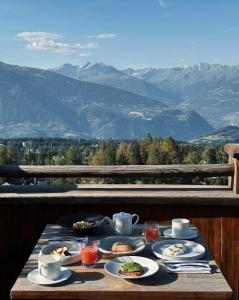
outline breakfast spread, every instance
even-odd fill
[[[186,249],[186,246],[182,244],[178,243],[180,244],[175,244],[171,245],[165,249],[164,248],[163,255],[168,256],[179,256],[184,254]]]
[[[86,221],[76,221],[78,222],[73,223],[72,228],[76,230],[84,230],[89,229],[93,227],[93,223]]]
[[[133,261],[129,261],[121,265],[120,270],[119,268],[119,273],[123,275],[130,276],[139,276],[143,274],[144,270],[144,269],[140,264]]]
[[[52,255],[58,256],[62,257],[71,256],[70,252],[67,251],[67,247],[60,247],[50,253]]]
[[[123,242],[119,241],[117,242],[115,242],[112,246],[111,251],[115,253],[118,253],[129,252],[133,251],[133,247],[128,243]]]
[[[137,254],[145,249],[146,243],[144,238],[141,238],[129,236],[125,237],[117,235],[118,236],[109,236],[99,240],[92,240],[85,241],[85,238],[79,241],[82,241],[77,252],[80,257],[77,261],[73,261],[75,248],[65,243],[53,245],[45,254],[49,254],[60,257],[61,265],[66,264],[71,264],[81,260],[82,264],[85,268],[93,268],[97,262],[97,257],[98,251],[105,255],[105,259],[115,257],[104,265],[105,271],[111,275],[116,277],[135,280],[153,275],[158,271],[159,267],[158,262],[146,257],[134,256],[130,256],[132,253]],[[155,256],[170,262],[173,263],[182,261],[189,260],[193,258],[197,259],[202,257],[205,252],[205,248],[201,245],[194,242],[181,239],[158,239],[159,231],[159,224],[151,221],[146,223],[144,229],[150,229],[150,233],[144,230],[145,234],[146,240],[151,241],[150,246],[152,252]],[[85,230],[97,226],[97,222],[89,222],[93,219],[88,219],[89,221],[80,220],[72,224],[72,228],[75,230]],[[123,219],[128,217],[125,213],[121,213],[116,216]],[[185,219],[175,219],[174,222],[182,223]],[[149,236],[153,231],[155,228],[155,236]],[[178,272],[178,269],[172,269],[174,272]],[[187,272],[190,269],[185,267]],[[69,249],[73,252],[71,253],[67,250]],[[191,270],[194,266],[190,265]],[[169,265],[168,270],[171,269]]]

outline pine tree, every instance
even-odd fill
[[[121,142],[116,152],[116,163],[119,165],[127,165],[129,163],[127,155],[128,147],[127,143],[125,142]]]
[[[111,139],[110,141],[106,142],[103,147],[104,151],[104,159],[105,165],[115,165],[116,163],[116,147],[113,141]]]
[[[158,159],[159,155],[158,150],[156,147],[155,143],[152,143],[148,148],[148,154],[146,164],[151,165],[157,165],[159,161]]]
[[[128,149],[128,156],[129,164],[132,165],[139,165],[141,164],[140,149],[139,145],[137,141],[134,141],[130,143]]]

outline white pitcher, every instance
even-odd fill
[[[132,233],[133,225],[137,224],[139,220],[139,216],[136,214],[132,214],[121,212],[113,215],[113,219],[112,221],[109,217],[105,217],[108,221],[110,225],[113,229],[116,234],[123,235],[129,235]],[[133,218],[136,217],[136,219],[134,223],[133,222]]]

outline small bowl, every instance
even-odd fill
[[[59,248],[67,247],[67,251],[71,253],[71,256],[62,256],[61,259],[61,265],[69,265],[74,264],[80,261],[81,259],[81,254],[80,256],[81,250],[81,245],[80,243],[72,242],[55,242],[57,243],[50,244],[44,247],[40,250],[39,256],[46,255],[48,255],[55,250]]]
[[[92,233],[95,233],[101,229],[103,230],[103,229],[107,223],[108,226],[108,221],[106,220],[104,216],[98,214],[92,213],[72,213],[74,214],[67,215],[57,220],[57,223],[63,227],[72,229],[75,233],[79,234],[88,235]],[[73,228],[73,224],[79,221],[86,221],[92,223],[92,227],[88,228]]]

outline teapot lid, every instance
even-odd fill
[[[119,213],[114,214],[117,216],[127,217],[131,216],[131,214],[123,212],[121,212]]]

